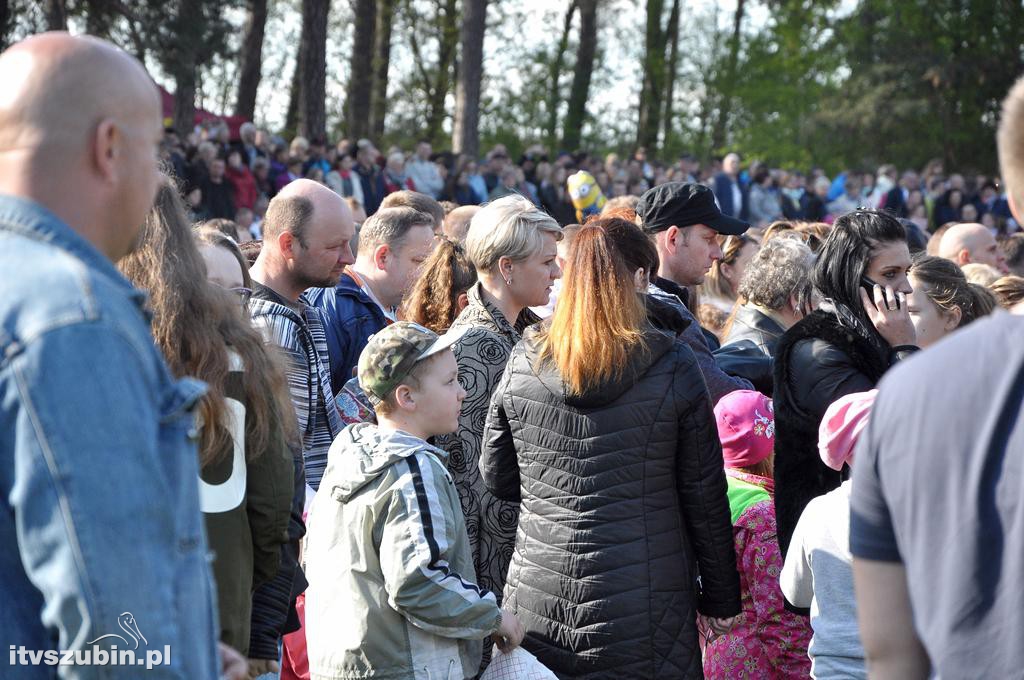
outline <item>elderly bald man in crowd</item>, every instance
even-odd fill
[[[939,256],[952,261],[961,266],[974,263],[991,265],[1003,274],[1009,273],[1004,252],[999,246],[995,238],[989,229],[980,223],[961,223],[953,226],[946,230],[942,237],[939,248]]]
[[[89,651],[94,665],[75,666],[74,678],[131,678],[140,672],[130,667],[97,665],[96,650],[133,649],[138,656],[171,650],[146,676],[156,678],[245,677],[245,660],[225,648],[218,654],[216,611],[199,503],[194,408],[205,388],[200,382],[173,379],[152,340],[144,297],[119,274],[113,263],[131,251],[158,184],[157,148],[162,136],[160,99],[154,85],[139,62],[104,41],[50,32],[24,40],[0,55],[0,273],[0,491],[6,512],[0,513],[0,639],[13,648],[8,664],[28,666],[29,654],[53,650]],[[57,677],[57,665],[36,664],[28,677]]]

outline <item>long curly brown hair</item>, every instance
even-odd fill
[[[403,318],[420,324],[438,333],[443,333],[449,328],[460,311],[458,304],[459,296],[467,291],[477,280],[477,275],[462,246],[446,237],[439,237],[435,249],[422,266],[420,275],[403,304]]]
[[[209,389],[199,405],[203,426],[200,439],[200,462],[203,468],[231,450],[231,433],[222,426],[226,410],[224,389],[229,371],[229,347],[239,355],[245,368],[244,391],[247,416],[245,427],[247,460],[253,460],[272,444],[274,425],[280,427],[291,447],[296,444],[297,428],[280,361],[265,346],[260,335],[252,326],[234,295],[208,282],[206,268],[193,236],[182,200],[172,180],[163,178],[155,202],[147,217],[134,252],[120,261],[118,267],[135,286],[149,292],[149,306],[153,316],[153,335],[173,374],[178,377],[193,376],[207,383]]]

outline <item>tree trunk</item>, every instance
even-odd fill
[[[745,0],[737,0],[737,6],[734,18],[733,32],[730,41],[727,69],[725,78],[720,87],[721,95],[718,114],[712,133],[712,149],[716,153],[722,149],[725,143],[725,135],[732,104],[732,95],[737,74],[737,67]]]
[[[579,0],[580,24],[579,43],[563,133],[563,145],[568,151],[579,148],[581,132],[586,116],[586,108],[596,52],[597,34],[597,10],[598,0]]]
[[[303,0],[303,23],[300,53],[301,59],[301,83],[298,112],[299,134],[310,140],[326,138],[326,116],[325,109],[326,87],[326,55],[327,25],[330,6],[330,0]]]
[[[383,135],[387,102],[387,91],[390,62],[392,27],[396,2],[395,0],[378,0],[377,5],[375,40],[373,52],[373,82],[370,94],[370,109],[371,131],[375,138],[379,139]]]
[[[680,0],[673,0],[668,27],[669,55],[666,70],[666,90],[664,105],[662,145],[669,144],[673,126],[674,89],[678,71],[678,55],[680,8]]]
[[[67,15],[66,0],[45,0],[43,4],[46,18],[46,26],[48,31],[67,31]]]
[[[0,0],[0,50],[4,50],[8,47],[8,43],[11,26],[11,12],[9,0]]]
[[[483,68],[483,46],[486,23],[487,0],[464,0],[463,11],[463,20],[460,34],[461,58],[458,69],[452,146],[456,154],[462,153],[476,160],[479,154],[479,109]]]
[[[285,128],[286,132],[293,136],[297,133],[299,125],[299,115],[300,101],[302,97],[302,71],[304,59],[304,43],[300,41],[289,91],[290,94],[289,105],[286,111]]]
[[[194,66],[192,68],[182,67],[176,75],[175,79],[176,87],[173,99],[173,117],[174,127],[183,141],[192,132],[195,122],[196,70]]]
[[[440,35],[436,79],[430,93],[430,104],[426,127],[425,137],[433,143],[437,143],[445,115],[445,103],[452,84],[451,73],[458,47],[459,33],[457,0],[445,0],[443,6],[439,7],[439,16],[438,27]]]
[[[111,17],[106,10],[105,5],[106,3],[101,0],[86,0],[85,4],[86,8],[86,33],[90,35],[102,38],[108,38],[110,29]]]
[[[370,116],[371,92],[373,85],[373,51],[375,44],[375,36],[377,9],[377,0],[355,0],[353,25],[354,35],[345,107],[346,131],[350,139],[356,140],[370,136]]]
[[[664,33],[662,28],[663,0],[647,0],[647,8],[643,78],[638,124],[637,145],[652,151],[656,148],[659,128],[665,67],[665,50]]]
[[[262,60],[262,53],[267,15],[267,0],[249,0],[249,11],[241,53],[241,62],[235,114],[251,121],[254,117],[258,86],[261,78]]]
[[[572,26],[572,21],[578,7],[577,0],[571,0],[564,18],[563,29],[556,51],[555,57],[551,64],[549,71],[549,81],[551,85],[547,103],[548,119],[546,129],[548,146],[553,150],[557,145],[558,109],[561,99],[560,77],[564,62],[565,53],[567,49]]]

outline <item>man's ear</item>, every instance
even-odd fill
[[[293,249],[297,244],[297,240],[291,232],[283,231],[278,235],[277,240],[278,246],[283,257],[287,260],[292,260],[296,257]]]
[[[963,266],[972,262],[969,250],[965,248],[960,250],[957,256],[957,262],[959,266]]]
[[[389,256],[391,253],[390,247],[386,244],[380,244],[373,252],[372,258],[374,266],[381,271],[386,270],[388,262]]]
[[[663,232],[665,241],[666,250],[670,253],[675,253],[681,245],[681,231],[675,226],[671,226]]]
[[[106,182],[116,181],[118,175],[117,162],[123,140],[123,136],[116,123],[109,118],[101,120],[95,131],[93,139],[93,162],[97,170]]]
[[[464,292],[459,294],[457,298],[456,305],[458,311],[461,312],[469,304],[468,293]]]

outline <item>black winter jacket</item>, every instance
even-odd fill
[[[785,557],[799,517],[809,501],[838,487],[843,476],[825,465],[818,454],[818,429],[827,407],[842,396],[873,389],[890,366],[917,348],[909,347],[892,348],[880,338],[873,338],[856,322],[841,322],[835,313],[819,310],[804,318],[787,331],[776,347],[775,355],[773,403],[776,423],[774,476],[777,534],[781,551]]]
[[[524,646],[563,679],[702,678],[695,617],[697,610],[714,617],[728,617],[740,612],[740,593],[721,450],[707,388],[691,349],[669,334],[650,328],[645,335],[648,351],[634,351],[622,377],[580,397],[567,397],[556,369],[550,363],[535,371],[539,329],[529,329],[512,353],[490,409],[480,465],[485,484],[496,497],[522,502],[515,548],[505,590],[505,607],[516,612],[528,630]]]

